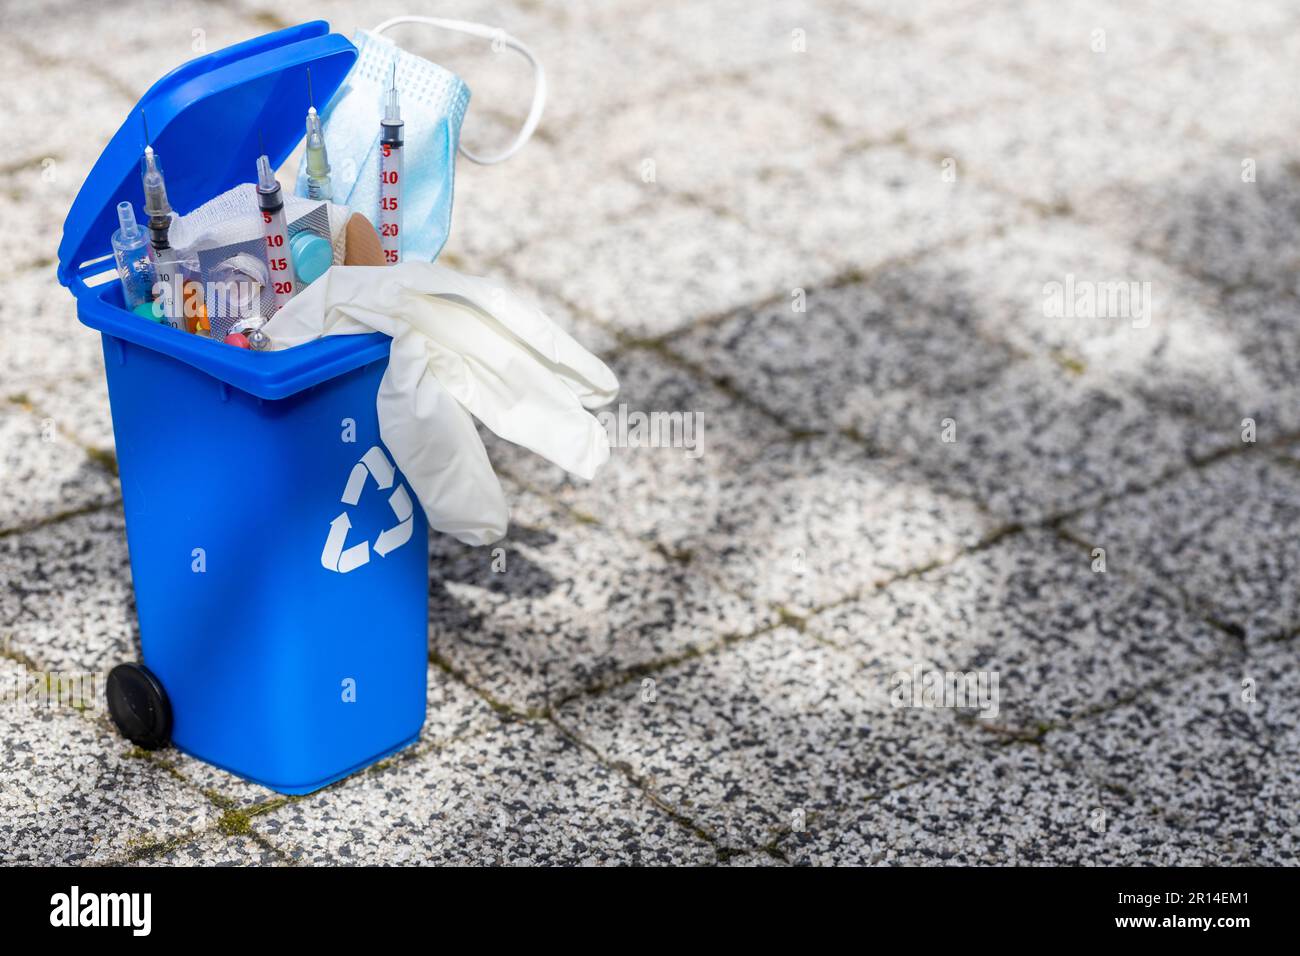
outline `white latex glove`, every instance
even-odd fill
[[[435,263],[411,262],[389,267],[333,267],[280,310],[264,328],[275,349],[292,347],[325,335],[383,332],[393,339],[388,368],[381,383],[377,403],[381,436],[419,498],[431,526],[473,546],[495,542],[507,533],[508,513],[503,493],[473,423],[471,413],[499,436],[528,448],[574,474],[589,480],[609,456],[608,435],[587,409],[604,405],[617,396],[618,384],[613,372],[537,309],[497,283],[461,274]]]

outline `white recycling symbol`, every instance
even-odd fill
[[[370,557],[370,543],[366,540],[344,550],[351,522],[346,509],[330,522],[330,528],[321,556],[321,563],[328,570],[346,573],[366,564]],[[373,477],[379,490],[386,490],[394,486],[395,468],[380,446],[372,446],[353,467],[341,499],[343,505],[354,506],[359,502],[368,475]],[[413,529],[413,505],[405,485],[399,483],[388,499],[398,523],[394,526],[381,532],[374,543],[374,551],[382,558],[409,540]]]

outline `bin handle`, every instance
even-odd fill
[[[481,165],[493,165],[508,159],[521,149],[533,134],[540,121],[547,94],[546,76],[542,63],[526,44],[501,29],[468,21],[412,15],[391,17],[373,29],[372,33],[381,34],[393,27],[404,24],[416,24],[438,27],[503,43],[523,56],[533,67],[535,87],[531,107],[523,125],[513,141],[499,153],[485,156],[474,153],[461,143],[458,151],[472,162]]]

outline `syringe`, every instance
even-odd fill
[[[266,255],[271,287],[275,297],[275,307],[277,311],[285,305],[295,292],[295,278],[290,257],[285,213],[280,184],[276,179],[267,155],[263,154],[257,159],[258,179],[257,193],[266,239]]]
[[[380,236],[386,264],[397,264],[401,259],[401,231],[402,213],[401,202],[403,127],[399,109],[398,94],[395,84],[396,63],[394,61],[384,116],[381,121],[380,182]]]
[[[306,120],[306,148],[307,192],[308,198],[315,200],[332,200],[332,186],[330,178],[330,169],[320,119],[314,107],[314,97],[312,92],[310,68],[307,68],[307,77],[309,92],[309,108]]]
[[[123,201],[117,205],[119,229],[112,234],[111,241],[126,308],[132,311],[151,302],[155,277],[154,266],[149,256],[148,234],[136,222],[133,207],[129,201]]]
[[[144,210],[148,219],[149,253],[154,265],[156,279],[157,303],[161,305],[163,319],[169,326],[185,330],[180,308],[178,265],[175,252],[169,245],[169,233],[172,213],[159,160],[151,145],[146,144],[142,161],[142,179],[145,197]],[[146,124],[145,131],[147,144],[148,137]]]

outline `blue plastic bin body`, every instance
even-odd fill
[[[173,743],[199,758],[284,793],[309,793],[415,740],[426,718],[428,537],[424,514],[380,439],[375,397],[387,362],[389,339],[379,335],[332,337],[279,353],[252,353],[154,324],[125,310],[117,281],[91,286],[83,278],[106,267],[89,261],[109,250],[107,225],[119,200],[139,202],[138,147],[117,149],[119,139],[130,140],[129,119],[95,167],[68,217],[60,250],[60,279],[75,293],[80,321],[101,332],[144,662],[164,684],[174,713]],[[252,175],[257,129],[247,138],[248,111],[261,112],[274,160],[281,163],[301,135],[306,105],[305,65],[312,65],[316,97],[328,97],[355,57],[355,49],[321,23],[293,28],[192,62],[160,81],[141,102],[162,157],[174,208],[183,213]],[[184,135],[200,123],[212,132],[226,128],[246,164],[221,157],[186,167]]]

